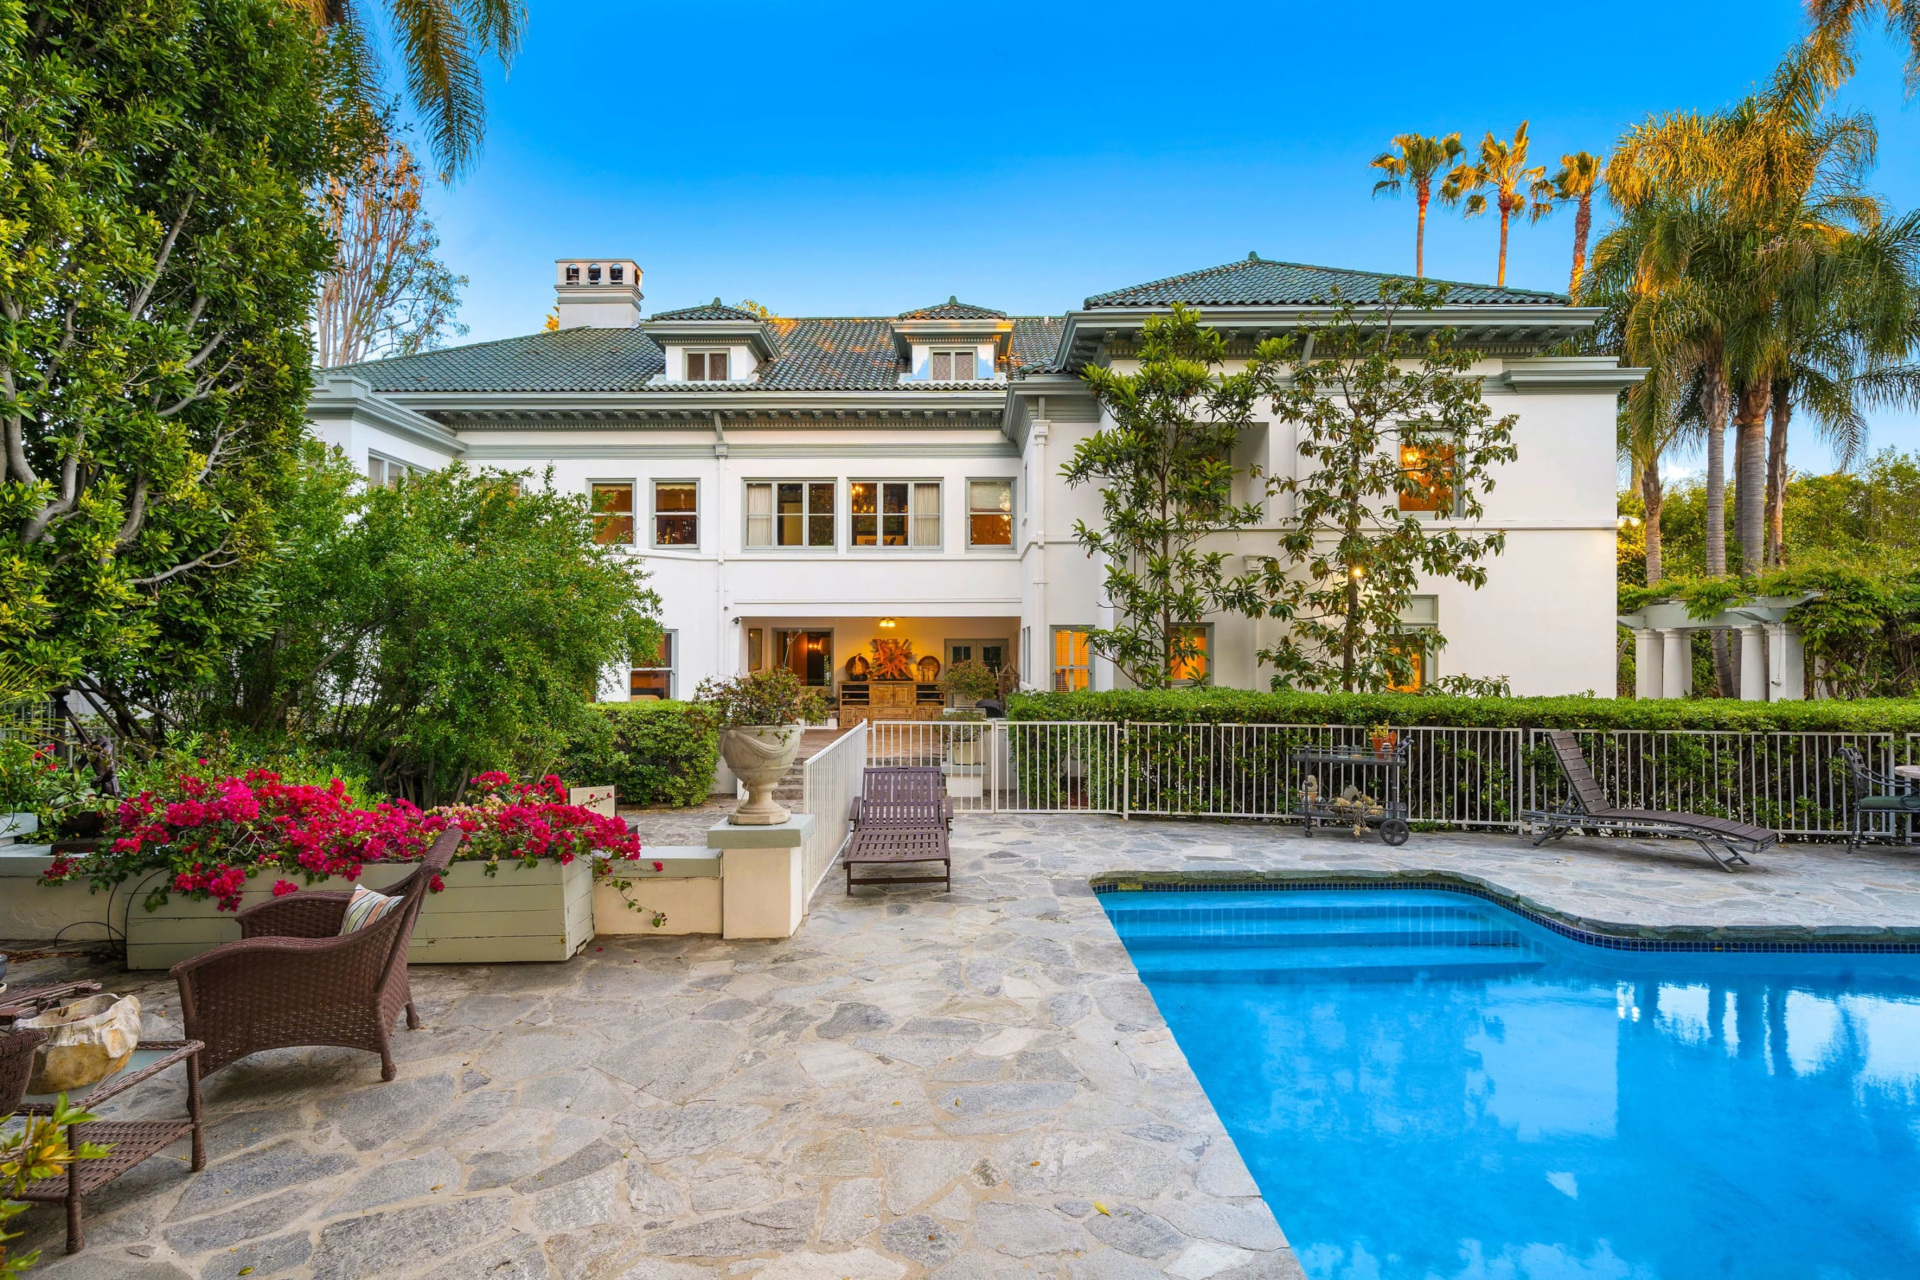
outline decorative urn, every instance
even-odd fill
[[[730,823],[736,825],[777,825],[788,820],[791,811],[772,800],[772,791],[791,766],[798,751],[804,726],[749,726],[725,729],[721,736],[721,752],[727,764],[747,788],[748,795],[729,818]]]

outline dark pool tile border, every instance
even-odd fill
[[[1920,954],[1920,930],[1887,930],[1894,938],[1865,938],[1857,933],[1808,937],[1809,929],[1719,928],[1694,926],[1654,927],[1609,926],[1557,913],[1491,883],[1449,872],[1383,874],[1375,877],[1293,875],[1265,876],[1243,873],[1149,873],[1110,873],[1092,878],[1091,887],[1096,895],[1136,892],[1183,893],[1235,891],[1303,892],[1341,890],[1429,890],[1461,893],[1494,902],[1559,935],[1584,944],[1615,951],[1873,954]]]

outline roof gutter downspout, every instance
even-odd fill
[[[711,415],[715,436],[713,445],[714,463],[713,519],[711,526],[716,563],[715,584],[715,639],[723,654],[732,655],[721,660],[720,673],[729,676],[738,673],[740,646],[738,639],[728,625],[728,603],[725,582],[725,529],[726,462],[729,452],[721,411],[713,410]]]

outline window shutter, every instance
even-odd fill
[[[706,379],[706,358],[704,353],[687,353],[686,358],[686,381],[702,381]]]
[[[938,382],[950,381],[952,374],[952,354],[947,352],[933,352],[932,357],[931,380]]]
[[[971,351],[957,351],[952,354],[952,377],[954,381],[970,381],[975,379],[976,354]]]

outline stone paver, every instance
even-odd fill
[[[1789,846],[1730,876],[1678,845],[1570,840],[1541,852],[1501,836],[1418,836],[1402,849],[1249,824],[1153,822],[1050,815],[959,819],[953,894],[922,887],[848,899],[828,881],[798,937],[778,943],[679,938],[601,940],[568,964],[416,969],[413,983],[427,1027],[397,1036],[402,1078],[383,1086],[372,1056],[328,1049],[256,1055],[208,1081],[209,1169],[189,1175],[183,1147],[160,1156],[95,1200],[84,1254],[63,1258],[58,1212],[28,1213],[24,1244],[47,1249],[46,1279],[250,1277],[583,1280],[918,1280],[1189,1278],[1251,1280],[1300,1274],[1282,1234],[1287,1205],[1267,1209],[1089,889],[1092,878],[1435,871],[1496,884],[1548,910],[1611,926],[1920,931],[1920,855]],[[163,979],[115,974],[113,987],[141,994],[155,1035],[175,1019],[175,996]],[[679,843],[710,816],[642,815],[651,843]],[[63,957],[18,965],[22,982],[85,967]],[[158,1090],[132,1096],[134,1110],[177,1102]]]

